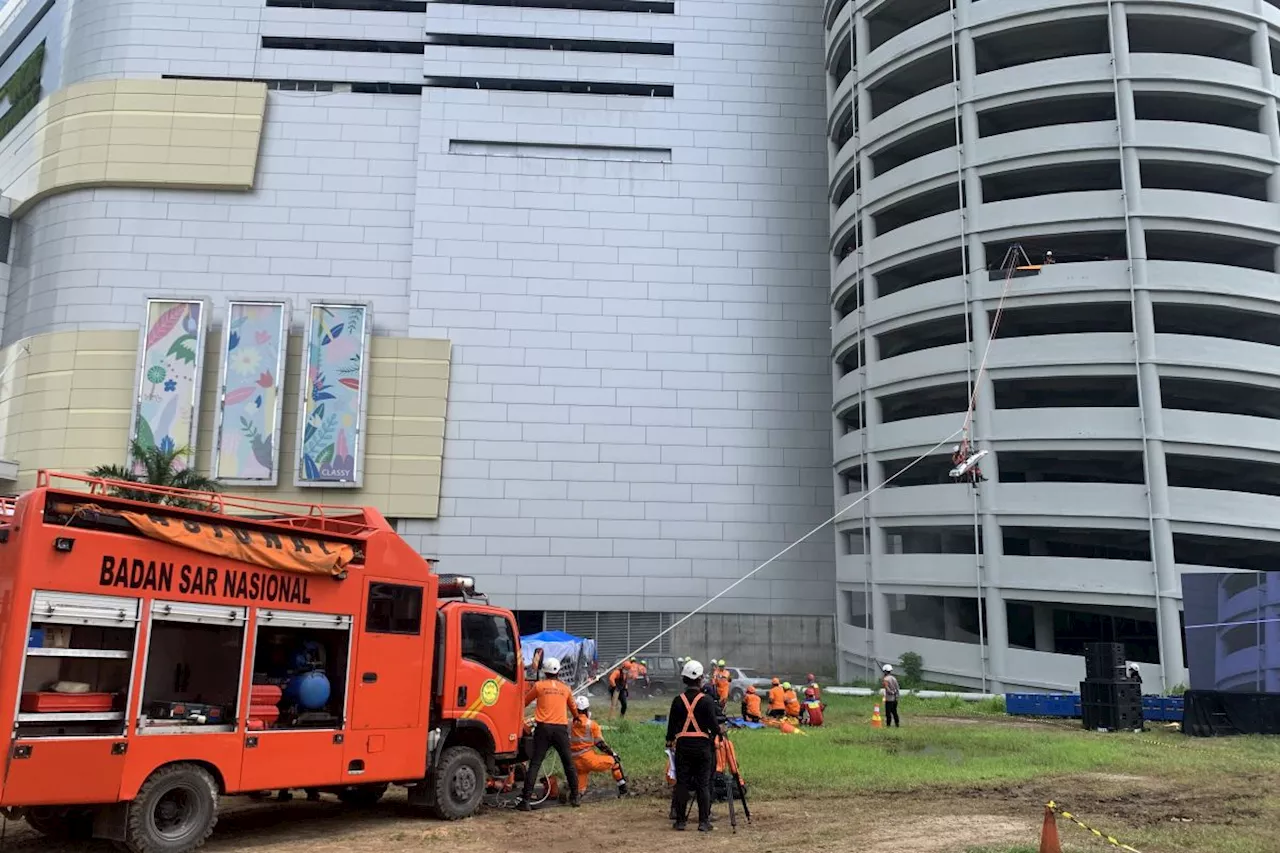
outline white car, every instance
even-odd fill
[[[731,677],[730,690],[730,702],[741,702],[748,686],[754,685],[759,692],[765,693],[771,686],[771,679],[759,677],[752,669],[728,666]]]

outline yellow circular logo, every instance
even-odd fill
[[[499,700],[499,685],[496,680],[490,679],[483,683],[480,693],[481,702],[486,706],[493,706]]]

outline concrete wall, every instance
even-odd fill
[[[728,665],[749,668],[761,677],[777,676],[794,680],[810,672],[828,677],[835,675],[836,665],[834,619],[826,616],[767,616],[697,614],[670,633],[670,648],[674,654],[692,656],[705,662],[724,658]]]

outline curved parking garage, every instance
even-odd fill
[[[1122,640],[1132,659],[1162,663],[1164,686],[1184,683],[1179,573],[1212,567],[1253,567],[1280,559],[1280,536],[1271,531],[1280,505],[1280,332],[1280,165],[1280,76],[1280,9],[1241,3],[1146,4],[1081,0],[1001,3],[930,0],[828,3],[830,53],[832,276],[835,454],[839,507],[872,490],[872,498],[837,526],[841,663],[844,678],[916,650],[936,680],[998,688],[1067,686],[1083,677],[1083,642]],[[977,490],[951,482],[949,442],[971,412],[974,442],[990,452]],[[1006,285],[1002,261],[1015,245],[1032,268]]]

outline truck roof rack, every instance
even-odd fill
[[[149,512],[221,517],[224,521],[235,520],[260,525],[352,537],[359,537],[378,531],[393,530],[383,517],[362,507],[293,502],[274,499],[181,489],[41,469],[37,472],[36,487],[56,492],[67,498],[102,500],[145,508]],[[182,500],[180,505],[161,503],[165,498]],[[4,505],[0,502],[0,523],[4,522]]]

